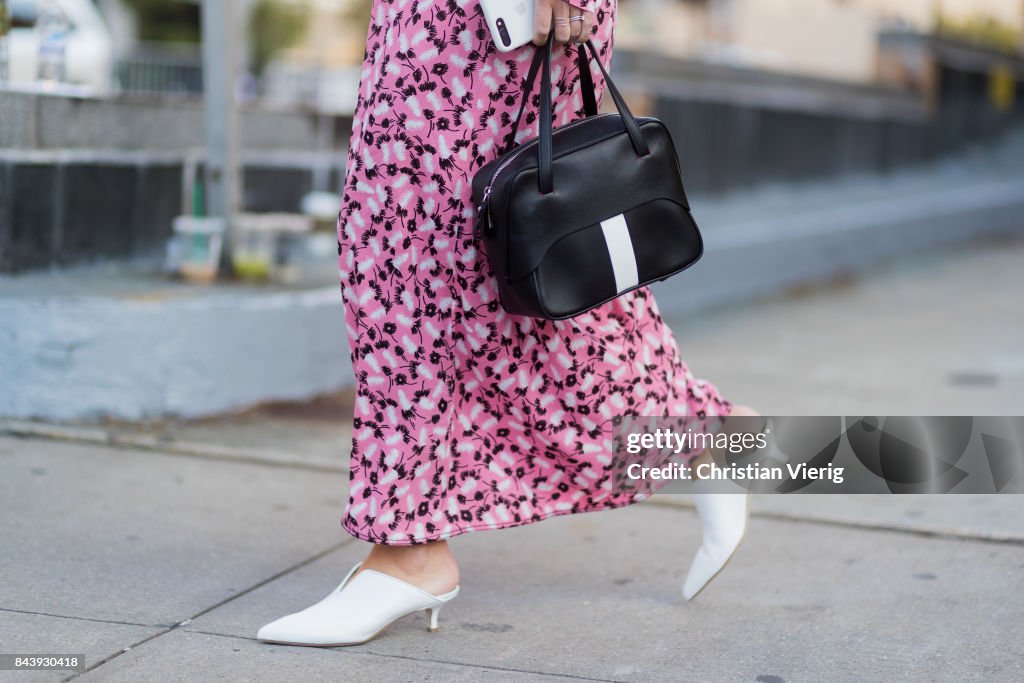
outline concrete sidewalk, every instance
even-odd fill
[[[343,396],[302,407],[274,406],[214,420],[92,425],[59,425],[12,421],[0,422],[0,653],[84,653],[87,672],[0,672],[0,680],[192,681],[599,680],[646,681],[1023,680],[1024,647],[1018,634],[1024,607],[1024,502],[1020,496],[758,496],[748,537],[727,570],[691,604],[679,595],[682,577],[700,540],[699,522],[684,496],[663,496],[628,509],[558,518],[500,533],[480,532],[451,541],[463,568],[463,593],[443,612],[439,634],[426,633],[423,614],[409,616],[363,647],[325,649],[277,646],[253,640],[259,625],[321,599],[366,550],[338,526],[346,494],[347,400]],[[1024,285],[1024,243],[1007,243],[915,260],[827,290],[671,321],[689,366],[738,400],[772,414],[1022,414],[1024,391],[1024,326],[1017,297]]]
[[[443,613],[440,633],[426,633],[424,615],[412,615],[363,647],[318,649],[263,644],[252,639],[259,625],[322,598],[366,549],[337,528],[346,477],[296,466],[275,466],[34,439],[0,438],[5,473],[0,488],[8,511],[0,523],[4,552],[0,562],[0,651],[84,653],[90,669],[77,679],[104,681],[227,680],[692,680],[781,681],[868,680],[1021,680],[1024,651],[1015,633],[1023,608],[1024,538],[1003,542],[920,533],[904,522],[928,500],[896,499],[873,530],[820,521],[820,497],[789,498],[791,519],[778,519],[759,506],[746,541],[724,573],[694,603],[685,603],[678,593],[689,558],[700,540],[698,518],[686,507],[646,503],[617,511],[558,518],[501,533],[477,533],[451,542],[463,566],[463,593]],[[945,498],[942,507],[959,509],[962,523],[984,526],[987,515],[1024,522],[1018,498]],[[68,672],[4,673],[1,680],[67,680]]]

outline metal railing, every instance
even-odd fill
[[[134,47],[130,54],[118,60],[116,67],[116,75],[123,92],[168,94],[201,95],[203,91],[203,73],[201,56],[198,45],[167,43],[141,43]]]
[[[360,73],[359,67],[323,69],[315,65],[293,64],[279,62],[270,64],[262,79],[257,93],[252,83],[243,83],[241,89],[246,99],[258,99],[272,105],[312,107],[326,113],[351,113],[354,109]],[[121,91],[125,93],[136,93],[203,96],[203,68],[199,45],[145,42],[134,47],[130,53],[118,60],[115,68]]]

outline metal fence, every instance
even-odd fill
[[[359,67],[341,68],[322,68],[314,64],[295,64],[276,62],[270,64],[259,83],[248,78],[238,85],[244,99],[258,99],[275,106],[311,107],[325,113],[350,114],[354,109],[360,73]],[[116,63],[116,75],[122,92],[167,95],[184,95],[201,96],[203,92],[203,71],[201,51],[198,45],[171,43],[143,42],[134,47],[130,53]]]
[[[134,48],[130,54],[119,60],[116,65],[116,75],[123,92],[169,94],[201,95],[203,90],[203,74],[201,54],[198,46],[169,43],[141,43]]]

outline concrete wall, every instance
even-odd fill
[[[0,378],[0,415],[60,419],[96,418],[106,416],[135,419],[164,415],[202,416],[243,407],[260,400],[302,400],[352,382],[353,375],[345,339],[343,309],[337,286],[319,290],[267,293],[255,288],[251,291],[135,301],[114,297],[37,297],[0,299]]]
[[[77,149],[178,150],[202,147],[205,141],[202,102],[191,98],[162,99],[155,97],[136,96],[114,99],[85,99],[3,91],[0,95],[0,149]],[[351,125],[349,117],[321,116],[299,111],[279,111],[257,108],[242,108],[242,147],[248,150],[342,150],[347,144],[347,133]]]

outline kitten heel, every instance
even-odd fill
[[[256,636],[258,640],[274,643],[328,647],[362,644],[372,639],[391,623],[413,613],[427,611],[429,615],[429,631],[438,631],[438,617],[441,606],[455,598],[459,591],[458,587],[442,595],[434,595],[395,577],[370,569],[358,571],[362,563],[356,565],[334,591],[317,603],[303,610],[280,618],[260,628]]]
[[[433,632],[439,632],[439,615],[443,605],[438,605],[429,608],[425,611],[428,613],[429,619],[428,631]]]

